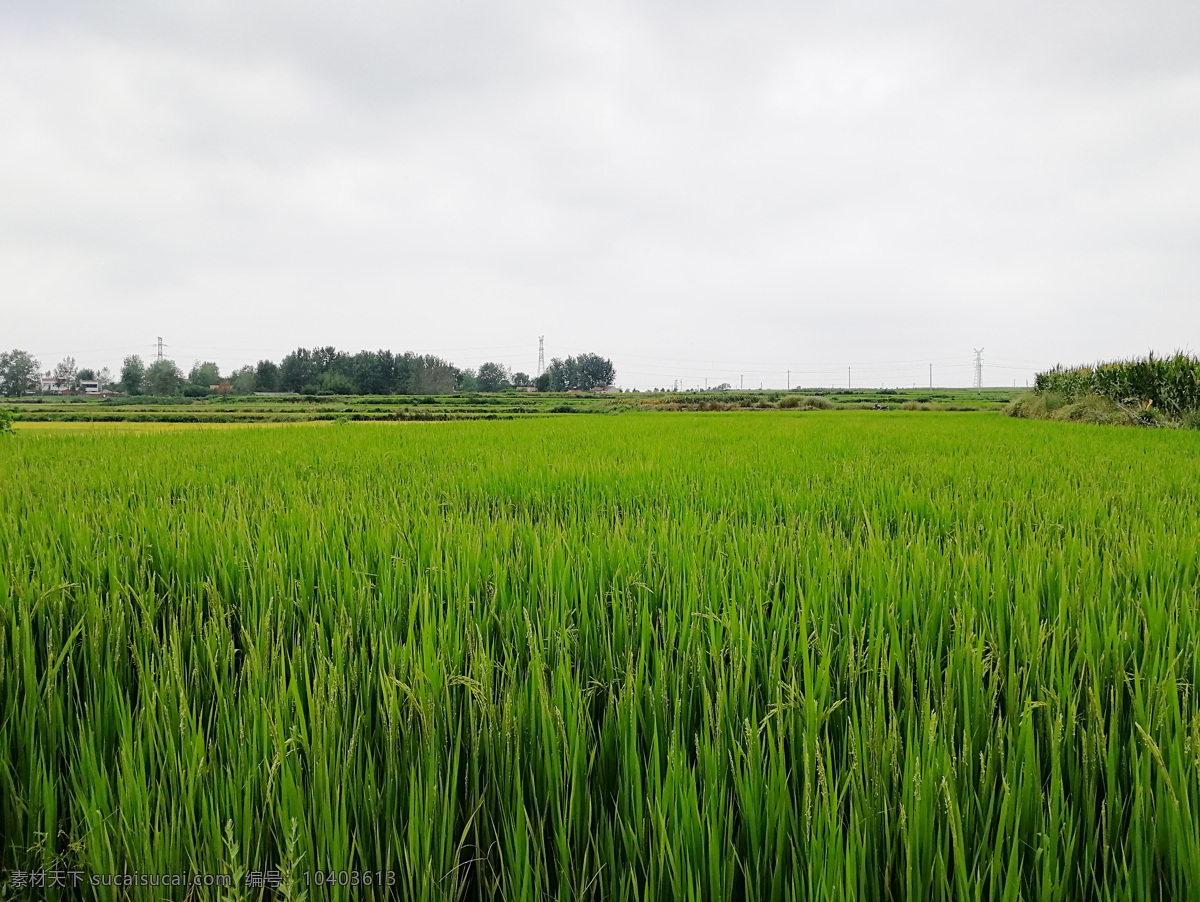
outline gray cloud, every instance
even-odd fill
[[[1085,4],[646,3],[410,4],[9,4],[0,15],[0,267],[0,343],[107,364],[163,333],[181,361],[203,356],[230,366],[306,343],[441,350],[465,366],[496,357],[528,370],[543,332],[552,355],[590,348],[613,355],[624,385],[699,383],[746,371],[779,383],[788,367],[825,382],[857,364],[864,384],[923,382],[926,360],[939,362],[939,382],[967,382],[971,347],[986,345],[997,364],[990,381],[1024,380],[1035,365],[1197,345],[1200,275],[1200,8],[1176,2]]]

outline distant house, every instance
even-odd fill
[[[602,386],[595,386],[591,391],[599,393],[616,393],[619,391],[616,387],[609,385]]]
[[[40,391],[44,394],[72,394],[72,389],[53,375],[47,374],[40,377]],[[98,380],[80,380],[76,391],[89,395],[96,395],[113,394],[103,391]]]
[[[530,392],[536,392],[537,390],[536,386],[516,386],[515,390],[519,391]]]

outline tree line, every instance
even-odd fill
[[[533,389],[550,392],[590,390],[611,385],[617,376],[611,360],[593,352],[551,361],[544,372],[535,378],[494,361],[475,368],[460,368],[437,356],[407,352],[398,354],[388,350],[362,351],[352,354],[331,347],[298,348],[278,362],[265,359],[223,374],[215,362],[197,360],[186,374],[173,360],[164,359],[146,363],[139,354],[125,357],[118,377],[105,369],[78,368],[70,356],[43,374],[54,378],[57,391],[79,391],[82,383],[96,381],[101,389],[132,395],[201,397],[213,394],[292,393],[315,395],[346,395],[437,394],[459,392],[501,392],[514,389]],[[0,395],[15,397],[41,391],[42,364],[26,351],[0,352]]]

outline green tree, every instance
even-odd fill
[[[615,368],[609,359],[596,354],[587,353],[574,357],[569,357],[564,360],[553,358],[547,368],[546,373],[549,377],[550,391],[562,391],[575,389],[588,390],[609,385],[615,380]]]
[[[144,386],[147,393],[156,396],[168,396],[177,394],[180,390],[184,381],[182,373],[173,360],[163,359],[152,364],[145,370]]]
[[[323,395],[334,395],[355,394],[355,386],[353,380],[343,373],[333,370],[327,370],[318,377],[317,384],[317,393]]]
[[[280,367],[271,360],[259,360],[254,369],[255,387],[250,391],[276,392],[280,391]]]
[[[229,379],[232,385],[233,394],[249,394],[256,391],[257,380],[255,367],[251,365],[246,365],[231,372]]]
[[[314,356],[314,352],[304,348],[300,348],[284,357],[279,367],[279,383],[282,391],[299,392],[309,389],[314,389],[321,372],[320,364]]]
[[[56,365],[53,375],[57,382],[60,391],[76,391],[78,382],[78,377],[75,358],[67,356]]]
[[[146,368],[140,356],[132,355],[124,358],[121,374],[121,384],[125,392],[131,395],[141,394],[145,382]]]
[[[390,351],[384,350],[373,352],[364,350],[346,359],[344,364],[339,361],[339,366],[345,366],[354,384],[356,393],[367,395],[381,395],[392,394],[400,390],[401,372],[396,356]]]
[[[40,369],[40,362],[26,351],[15,349],[9,352],[0,352],[0,394],[9,397],[18,397],[39,389]]]
[[[456,382],[456,387],[458,391],[465,392],[476,392],[480,391],[478,379],[475,370],[468,368],[458,372]]]
[[[206,388],[219,383],[221,379],[219,367],[216,363],[209,361],[203,362],[195,361],[188,375],[188,381],[197,386]]]
[[[455,391],[458,385],[459,370],[447,361],[432,355],[418,355],[410,352],[403,355],[407,373],[402,392],[409,394],[432,394],[449,393]]]
[[[479,392],[498,392],[506,390],[512,387],[512,375],[508,368],[499,363],[487,362],[480,366],[476,375]]]
[[[611,385],[615,381],[616,373],[615,368],[611,360],[600,355],[591,353],[584,353],[575,358],[567,358],[570,363],[573,359],[573,364],[578,373],[578,383],[576,387],[588,390]]]
[[[516,387],[520,387],[524,388],[533,386],[534,382],[529,375],[523,372],[518,372],[512,375],[512,384]]]

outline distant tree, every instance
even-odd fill
[[[459,370],[447,361],[432,355],[418,355],[410,352],[403,355],[406,371],[406,378],[401,392],[409,394],[437,394],[453,392],[457,389]]]
[[[599,387],[612,385],[615,380],[616,372],[611,360],[596,354],[585,353],[573,358],[568,358],[567,364],[576,372],[576,383],[573,387],[589,390]]]
[[[481,365],[476,375],[479,392],[498,392],[506,390],[512,387],[512,375],[508,368],[499,363],[488,362]]]
[[[320,375],[320,366],[314,357],[313,352],[305,348],[299,349],[284,357],[279,367],[279,383],[282,391],[299,392],[311,387],[315,388],[316,382]]]
[[[316,385],[317,393],[323,395],[332,395],[355,394],[355,387],[351,378],[343,373],[328,369],[319,376]]]
[[[732,390],[732,386],[728,382],[724,382],[715,386],[712,390],[715,391],[728,391]]]
[[[299,348],[284,358],[280,365],[280,387],[285,391],[313,393],[321,390],[320,381],[322,374],[335,373],[352,379],[351,358],[332,346],[311,349]]]
[[[339,365],[347,356],[332,346],[325,346],[327,347],[317,348],[312,351],[312,356],[320,372],[338,371]]]
[[[131,395],[141,394],[145,382],[146,368],[140,356],[132,355],[124,358],[121,374],[121,383],[125,392]]]
[[[254,387],[249,391],[276,392],[280,391],[281,382],[280,367],[271,360],[260,360],[254,368]]]
[[[53,372],[53,376],[56,380],[60,390],[76,391],[78,378],[75,358],[67,356],[57,364]]]
[[[231,372],[229,379],[234,394],[249,394],[257,390],[257,378],[255,365],[246,365]]]
[[[548,380],[548,390],[558,392],[565,391],[570,387],[571,375],[564,360],[553,357],[542,375]]]
[[[94,377],[98,384],[101,390],[106,390],[112,385],[113,381],[112,373],[108,367],[102,367]]]
[[[457,372],[456,385],[457,390],[463,392],[475,392],[480,391],[478,378],[475,370],[468,368]]]
[[[533,380],[525,372],[518,372],[512,375],[512,384],[516,387],[524,388],[533,386],[534,384]]]
[[[87,381],[97,381],[97,376],[95,371],[90,368],[82,368],[76,373],[77,382],[80,383]]]
[[[562,391],[574,389],[587,390],[602,386],[611,385],[615,378],[615,368],[610,360],[599,355],[587,353],[564,360],[553,358],[545,371],[549,375],[550,391]]]
[[[177,394],[181,389],[183,381],[183,374],[173,360],[163,359],[152,364],[145,370],[144,387],[147,393],[156,396],[167,396]]]
[[[538,392],[547,392],[552,390],[552,378],[549,372],[544,372],[535,379],[534,385]]]
[[[0,352],[0,394],[9,397],[19,397],[31,391],[36,391],[40,386],[39,380],[40,362],[26,351],[15,349],[9,352]]]
[[[401,368],[396,357],[391,351],[383,350],[373,352],[365,350],[347,358],[344,364],[338,366],[344,366],[353,382],[357,393],[368,395],[383,395],[397,393],[401,380]]]
[[[220,370],[216,363],[209,361],[203,362],[195,361],[188,375],[188,381],[196,386],[207,388],[221,381]]]

